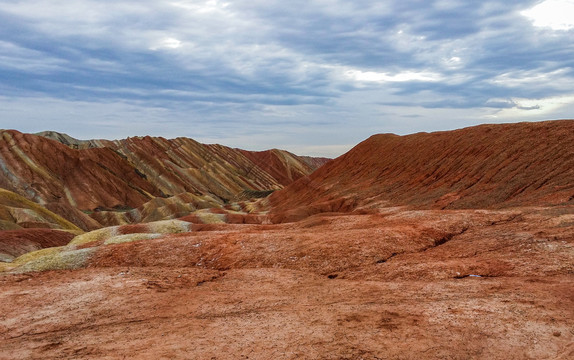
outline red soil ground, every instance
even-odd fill
[[[574,352],[574,207],[558,208],[519,208],[496,211],[475,210],[429,211],[390,210],[379,215],[320,215],[298,223],[274,225],[213,225],[187,233],[177,234],[158,239],[100,247],[86,269],[0,276],[0,359],[248,359],[571,359]]]

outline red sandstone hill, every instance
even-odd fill
[[[221,206],[245,192],[262,193],[280,189],[292,181],[315,170],[308,161],[285,151],[275,150],[265,153],[252,153],[219,145],[205,145],[188,138],[169,139],[148,137],[137,137],[114,141],[101,140],[79,141],[64,135],[51,132],[41,136],[21,133],[13,130],[0,131],[0,187],[14,192],[48,208],[86,230],[122,222],[138,222],[147,217],[150,221],[166,217],[170,209],[178,209],[176,216],[184,216],[186,211],[204,207]],[[119,212],[112,216],[96,214],[91,218],[86,214],[102,210]],[[190,206],[174,203],[180,199],[193,202]],[[165,201],[152,201],[172,197],[173,201],[166,207]],[[147,204],[144,215],[137,209]],[[127,216],[121,215],[127,210],[135,212]],[[161,206],[161,210],[149,209],[155,205]],[[154,211],[160,213],[157,218],[153,216]]]
[[[417,208],[446,209],[508,207],[522,205],[551,205],[572,203],[574,198],[574,120],[494,125],[484,125],[452,131],[416,134],[405,136],[387,134],[375,135],[361,143],[344,155],[330,162],[309,176],[301,179],[281,191],[274,193],[269,199],[272,209],[271,218],[276,222],[297,220],[317,212],[346,211],[361,208],[408,205]]]
[[[40,205],[21,196],[13,192],[0,188],[0,231],[5,230],[16,230],[30,228],[44,228],[65,230],[76,231],[80,232],[80,228],[76,226],[71,222]],[[74,213],[69,213],[70,217],[74,219]],[[3,236],[0,236],[1,243]],[[77,211],[79,214],[83,215],[81,212]],[[89,220],[94,221],[86,217]]]
[[[244,156],[260,166],[260,168],[274,177],[281,185],[285,186],[302,177],[309,174],[315,169],[321,166],[328,161],[321,158],[314,158],[319,162],[315,164],[308,162],[307,158],[295,156],[290,153],[276,149],[258,152],[239,150]]]

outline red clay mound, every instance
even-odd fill
[[[466,208],[495,208],[528,205],[551,205],[573,203],[574,192],[574,120],[531,123],[484,125],[449,132],[424,133],[402,136],[385,134],[373,136],[360,144],[344,155],[330,162],[312,174],[273,194],[269,199],[272,206],[271,218],[273,222],[294,221],[317,212],[344,211],[359,208],[406,205],[419,208],[455,209]]]
[[[63,246],[69,243],[75,235],[69,232],[49,229],[24,229],[22,230],[16,230],[2,231],[0,234],[0,261],[7,261],[29,252],[51,247]]]

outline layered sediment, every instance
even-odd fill
[[[12,239],[0,244],[8,261],[0,262],[0,358],[34,358],[319,359],[569,359],[574,357],[574,177],[574,121],[548,122],[481,126],[449,132],[374,136],[309,175],[302,174],[303,167],[289,157],[273,151],[231,157],[235,163],[264,161],[268,164],[257,168],[285,188],[278,190],[244,189],[237,203],[212,194],[209,201],[192,191],[166,198],[155,197],[133,209],[94,211],[93,218],[116,225],[66,236],[74,238],[55,244],[22,237],[26,220],[4,222],[19,229],[3,232],[39,249],[18,256]],[[151,164],[137,167],[148,178],[168,159],[176,165],[181,149],[166,150],[167,143],[149,138],[133,140],[134,154],[153,145],[163,149],[147,161],[142,154],[125,159],[128,164]],[[13,207],[39,212],[43,207],[10,192],[2,214],[12,214]],[[171,168],[167,183],[182,187],[186,177]],[[64,224],[43,214],[53,226],[42,238],[48,239]],[[151,185],[165,193],[169,189],[160,176]],[[218,184],[232,184],[232,176]],[[229,150],[215,147],[223,155]]]

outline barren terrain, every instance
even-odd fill
[[[161,358],[202,359],[458,359],[570,359],[574,354],[574,208],[546,209],[535,208],[493,212],[479,211],[405,211],[398,209],[382,215],[317,215],[299,223],[278,225],[219,225],[155,239],[100,246],[83,269],[11,274],[0,277],[1,344],[0,358],[85,359]]]
[[[19,195],[4,194],[2,214],[21,214],[21,222],[3,219],[6,224],[40,224],[29,219],[34,213],[60,229],[16,229],[0,232],[0,249],[8,255],[0,265],[0,359],[570,359],[574,358],[574,167],[574,121],[476,127],[450,132],[406,136],[380,135],[367,140],[345,155],[296,180],[271,165],[261,167],[288,186],[266,198],[229,203],[210,209],[199,209],[177,219],[103,227],[85,233],[31,205],[22,211]],[[258,162],[270,154],[249,154]],[[185,203],[186,195],[180,195],[178,202]]]

